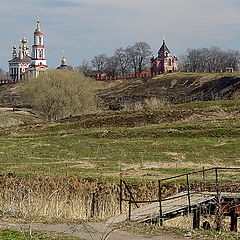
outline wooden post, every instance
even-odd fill
[[[191,212],[191,205],[190,192],[189,180],[189,176],[187,173],[186,177],[187,181],[187,186],[188,198],[189,212],[190,214]]]
[[[197,207],[193,209],[193,229],[199,229],[200,227],[200,209],[201,208]]]
[[[120,174],[120,215],[122,212],[122,178]]]
[[[135,200],[128,186],[124,180],[123,182],[124,184],[131,197],[132,200]],[[139,206],[136,202],[135,204],[138,209],[139,207]]]
[[[215,168],[216,184],[215,182],[216,186],[216,205],[217,203],[216,212],[216,221],[215,219],[216,223],[216,230],[219,231],[220,231],[221,227],[221,213],[220,202],[219,189],[218,174],[218,168]]]
[[[203,167],[203,180],[204,190],[206,187],[206,182],[205,171],[205,167]]]
[[[217,199],[217,203],[219,204],[219,199],[220,201],[219,196],[219,188],[218,175],[218,168],[215,168],[216,182],[216,189],[217,197],[216,195]]]
[[[159,194],[159,222],[161,227],[163,225],[163,221],[162,208],[162,195],[161,182],[162,181],[158,180]]]
[[[234,205],[231,209],[230,213],[231,215],[231,229],[229,230],[236,232],[237,232],[237,222],[238,216],[235,211],[235,207]]]
[[[129,222],[131,219],[131,195],[129,195]]]

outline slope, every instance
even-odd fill
[[[191,73],[173,73],[175,74],[162,75],[146,80],[139,79],[122,81],[121,83],[113,87],[99,91],[99,96],[105,109],[116,110],[127,109],[140,109],[144,108],[164,106],[172,104],[176,104],[194,101],[200,101],[240,99],[240,73],[228,74],[223,74]]]
[[[240,134],[240,101],[219,101],[217,102],[200,102],[177,105],[151,110],[116,112],[110,112],[66,119],[59,121],[7,128],[0,131],[0,150],[1,156],[0,171],[20,174],[43,175],[76,175],[82,178],[88,177],[93,178],[118,179],[120,169],[127,178],[144,179],[157,179],[161,177],[205,167],[220,166],[240,166],[239,154]]]

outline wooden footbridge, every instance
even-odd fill
[[[158,183],[158,199],[152,200],[135,200],[130,188],[124,180],[120,179],[120,215],[113,217],[108,220],[109,223],[118,223],[123,222],[126,220],[130,220],[140,222],[158,222],[162,225],[164,220],[165,220],[191,213],[193,213],[193,228],[200,228],[200,216],[203,211],[203,207],[210,215],[224,215],[231,216],[231,231],[237,231],[237,219],[240,213],[240,184],[235,184],[240,181],[240,175],[239,177],[240,168],[209,168],[175,176],[159,180]],[[185,190],[170,197],[164,198],[162,196],[162,185],[167,181],[176,179],[179,178],[185,178]],[[201,174],[201,183],[190,184],[190,176],[196,174]],[[129,207],[128,212],[122,213],[122,205],[124,201],[129,203]],[[209,185],[205,184],[208,182],[206,178],[208,172],[211,173],[211,184]],[[123,187],[128,192],[129,198],[123,198]],[[223,181],[223,175],[226,179],[225,185],[220,185]],[[230,172],[233,178],[229,179],[229,174]],[[217,225],[220,229],[220,221]],[[139,204],[146,204],[140,207]],[[235,172],[234,177],[231,173]],[[234,184],[231,184],[233,180]],[[197,187],[192,187],[197,185]]]

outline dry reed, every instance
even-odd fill
[[[18,218],[32,218],[39,217],[58,218],[72,220],[86,220],[92,218],[98,220],[102,220],[108,217],[119,214],[119,184],[108,182],[102,182],[97,180],[87,179],[80,179],[76,177],[64,178],[40,177],[36,178],[26,177],[20,177],[9,175],[2,175],[0,178],[1,189],[0,190],[0,211],[3,216],[10,216]],[[148,200],[157,198],[157,184],[152,182],[151,182],[134,185],[131,189],[136,199],[143,199]],[[168,191],[164,189],[165,195],[171,195],[171,191],[176,191],[176,187],[175,190]],[[123,205],[124,210],[129,209],[126,201]],[[125,198],[129,197],[128,193],[125,188],[124,193]]]

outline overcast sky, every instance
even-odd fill
[[[74,66],[80,65],[83,59],[90,60],[96,55],[104,53],[110,56],[117,47],[125,47],[139,41],[145,41],[150,44],[154,53],[156,54],[162,42],[163,35],[165,35],[168,47],[172,53],[178,56],[186,51],[187,48],[194,48],[216,46],[225,49],[236,49],[240,50],[240,0],[123,0],[12,0],[0,0],[0,28],[1,32],[0,57],[0,67],[7,71],[8,65],[7,61],[11,59],[12,45],[18,44],[22,36],[22,32],[26,30],[26,36],[31,47],[33,40],[33,32],[36,27],[36,9],[40,8],[40,24],[45,36],[45,43],[47,54],[47,61],[50,68],[54,68],[59,65],[62,55],[62,50],[64,49],[68,64]]]

